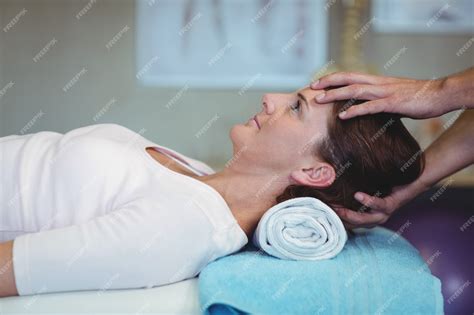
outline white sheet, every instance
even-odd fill
[[[147,289],[121,290],[97,291],[83,291],[63,293],[58,293],[18,297],[0,298],[0,314],[13,314],[24,313],[33,314],[37,313],[58,314],[81,313],[85,314],[98,313],[119,313],[142,314],[152,313],[167,314],[201,314],[198,298],[198,288],[197,277],[187,280],[163,286]]]

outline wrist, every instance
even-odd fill
[[[448,77],[441,78],[436,80],[437,81],[435,87],[436,91],[435,96],[437,100],[434,104],[438,103],[442,110],[443,114],[458,109],[457,103],[453,97],[453,81],[452,83],[453,78],[448,76]]]
[[[431,156],[428,147],[428,149],[424,151],[422,157],[423,165],[421,173],[418,177],[413,183],[412,181],[412,189],[416,195],[418,195],[430,189],[435,183],[433,178],[431,178],[430,173],[430,168],[432,164],[432,162],[430,158]]]
[[[416,187],[417,195],[423,193],[428,190],[433,186],[433,184],[426,181],[424,178],[420,177],[419,179],[415,181]]]

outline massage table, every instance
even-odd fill
[[[156,314],[201,314],[198,298],[198,277],[171,284],[147,289],[118,290],[96,291],[84,291],[61,293],[56,293],[27,296],[0,298],[0,314],[32,314],[36,313],[51,314],[57,314],[80,313],[86,314],[99,313],[118,313],[141,314],[153,313]]]

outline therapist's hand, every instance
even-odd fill
[[[445,79],[421,80],[392,77],[378,76],[352,72],[336,72],[322,77],[317,81],[311,84],[311,88],[318,90],[324,89],[328,87],[341,87],[325,91],[321,91],[315,98],[317,103],[329,103],[338,100],[346,100],[355,99],[368,101],[356,106],[350,106],[346,111],[339,114],[340,119],[346,119],[362,115],[386,112],[399,114],[416,119],[424,119],[439,116],[452,110],[449,105],[449,101],[443,92],[443,87]]]
[[[381,224],[385,223],[396,210],[413,199],[422,192],[426,191],[429,187],[424,185],[418,180],[407,185],[395,187],[390,195],[389,195],[384,198],[380,198],[361,192],[357,192],[354,197],[365,206],[370,208],[369,212],[354,211],[346,208],[336,208],[335,211],[344,223],[345,227],[350,229],[363,227],[366,228],[371,228]]]

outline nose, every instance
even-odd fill
[[[262,104],[265,110],[266,114],[270,115],[274,111],[275,107],[275,105],[271,98],[270,94],[264,94],[262,98]]]

